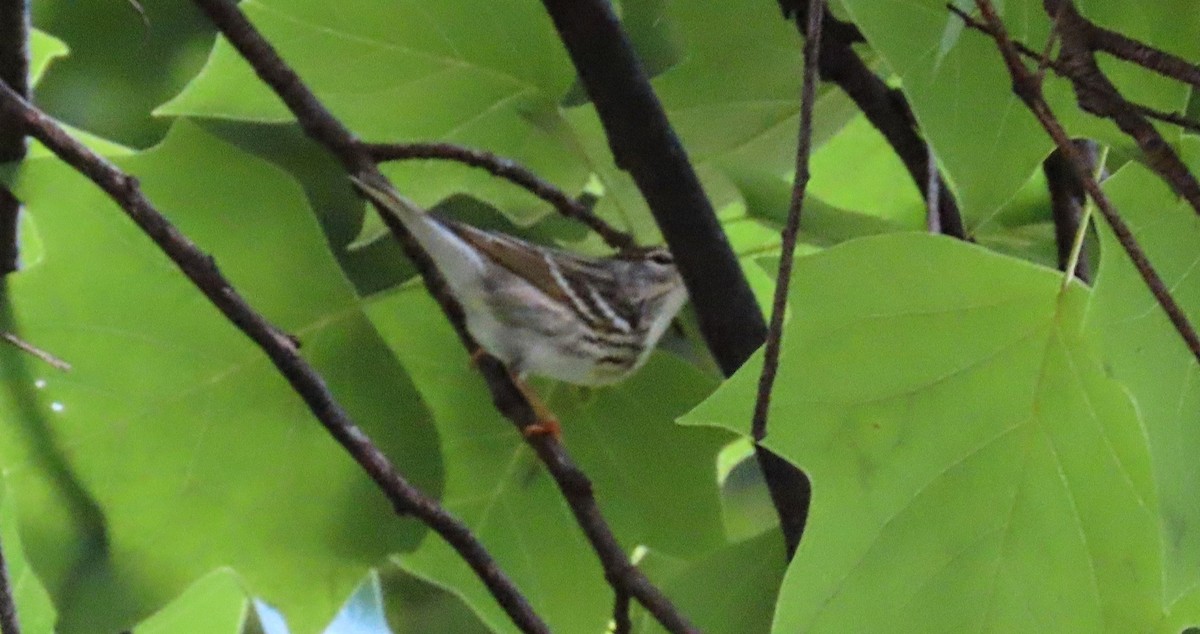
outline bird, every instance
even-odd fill
[[[532,243],[506,234],[489,231],[427,213],[398,192],[380,173],[365,171],[349,177],[356,189],[382,212],[396,217],[431,258],[464,311],[466,328],[484,352],[497,357],[522,384],[530,374],[578,385],[601,386],[623,381],[641,367],[689,297],[670,251],[663,246],[631,248],[606,257],[591,257]]]

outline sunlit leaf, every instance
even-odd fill
[[[1081,323],[1089,295],[1074,284],[1061,295],[1059,274],[949,239],[917,234],[896,234],[850,242],[796,262],[791,298],[794,313],[786,331],[767,444],[811,475],[814,496],[805,536],[785,578],[772,632],[796,632],[993,630],[1011,632],[1148,630],[1161,619],[1164,607],[1156,495],[1149,454],[1136,412],[1122,389],[1095,360]],[[745,430],[762,360],[749,363],[686,420]]]
[[[1196,503],[1196,491],[1200,484],[1200,466],[1193,458],[1200,449],[1200,393],[1196,362],[1106,226],[1100,230],[1103,252],[1089,323],[1099,339],[1109,371],[1127,387],[1138,405],[1151,451],[1160,503],[1161,539],[1165,550],[1164,593],[1171,601],[1200,587],[1200,508]],[[1137,164],[1130,164],[1109,181],[1105,188],[1177,301],[1194,324],[1200,319],[1200,294],[1196,282],[1197,249],[1200,245],[1200,220],[1187,204],[1178,200],[1159,179]],[[1194,150],[1200,148],[1193,138],[1188,145]]]

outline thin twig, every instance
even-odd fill
[[[350,174],[378,173],[374,161],[350,131],[333,116],[230,0],[194,0],[258,75],[283,101],[309,136],[332,152]],[[663,593],[636,567],[632,565],[600,511],[589,480],[556,438],[549,434],[530,434],[528,441],[554,480],[601,563],[610,584],[631,594],[670,632],[679,633],[696,631]],[[502,363],[491,355],[483,355],[476,365],[487,384],[497,410],[522,430],[540,424],[533,408]],[[461,308],[445,287],[445,283],[428,257],[389,213],[381,213],[381,219],[387,224],[416,265],[431,293],[464,343],[469,346],[475,345],[466,329]]]
[[[928,177],[930,170],[928,144],[922,136],[907,99],[900,89],[891,87],[880,77],[874,73],[853,46],[866,40],[854,24],[840,20],[825,8],[823,20],[823,34],[818,63],[821,80],[835,84],[849,96],[871,124],[881,133],[903,163],[913,182],[919,189],[923,198],[928,198],[931,183]],[[939,191],[937,208],[941,230],[946,235],[964,240],[969,239],[953,192],[939,175],[936,185]],[[806,0],[777,0],[785,16],[793,17],[798,29],[803,32],[807,21]]]
[[[212,259],[181,233],[142,194],[136,180],[69,136],[60,126],[7,87],[0,84],[0,113],[23,120],[30,135],[105,191],[158,246],[199,290],[236,326],[260,347],[307,405],[313,414],[384,492],[398,515],[413,514],[446,540],[472,568],[522,631],[543,633],[549,631],[511,581],[465,525],[404,478],[362,430],[356,426],[326,386],[325,381],[299,353],[295,341],[254,310],[219,271]]]
[[[613,615],[613,634],[630,634],[632,631],[632,624],[630,616],[630,596],[624,591],[617,589],[615,593]]]
[[[810,178],[809,162],[812,142],[812,116],[815,99],[824,2],[820,0],[809,0],[804,51],[804,66],[795,175],[788,215],[782,234],[782,254],[774,292],[770,323],[764,351],[764,364],[758,387],[751,428],[752,437],[758,445],[766,438],[770,402],[778,368],[783,332],[783,326],[799,228],[807,185]],[[789,517],[794,512],[795,500],[789,500],[787,504],[776,503],[788,548],[789,560],[798,544],[803,528],[804,518]],[[777,492],[771,491],[773,499]]]
[[[1187,118],[1181,114],[1163,111],[1139,104],[1131,104],[1138,113],[1142,114],[1143,116],[1179,126],[1200,134],[1200,122]]]
[[[9,332],[0,333],[0,338],[17,348],[35,357],[57,369],[66,372],[72,369],[71,364],[48,352],[35,346],[14,334]]]
[[[1130,230],[1092,176],[1090,167],[1045,101],[1040,85],[1020,60],[1020,56],[990,0],[975,0],[1012,76],[1014,93],[1024,101],[1070,163],[1088,194],[1094,201],[1150,291],[1164,311],[1196,360],[1200,363],[1200,339],[1163,281],[1151,264]]]
[[[1194,87],[1200,89],[1200,66],[1193,64],[1182,58],[1150,46],[1121,34],[1088,21],[1089,26],[1088,40],[1096,50],[1101,50],[1113,56],[1141,66],[1158,74],[1189,84]]]
[[[636,246],[632,235],[616,229],[597,216],[586,206],[569,196],[559,188],[539,177],[529,169],[511,159],[498,156],[490,152],[447,143],[365,143],[364,147],[376,162],[382,162],[395,160],[426,159],[450,160],[486,170],[495,176],[508,180],[554,206],[561,215],[580,221],[598,234],[610,246],[619,250],[627,250]]]

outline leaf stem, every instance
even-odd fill
[[[1087,198],[1077,226],[1070,253],[1064,271],[1064,278],[1059,292],[1064,292],[1075,275],[1075,271],[1079,264],[1084,240],[1091,217],[1095,209],[1095,203],[1093,199]],[[1105,146],[1101,148],[1099,156],[1093,169],[1093,179],[1099,182],[1104,170],[1110,147]]]

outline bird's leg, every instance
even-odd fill
[[[510,372],[510,376],[518,389],[529,403],[536,417],[536,422],[525,427],[522,431],[526,438],[531,438],[543,435],[550,435],[556,440],[561,440],[561,426],[555,415],[530,386],[519,376],[515,373]]]
[[[548,434],[557,440],[561,438],[561,426],[556,417],[546,404],[518,373],[509,370],[509,375],[513,383],[534,411],[536,421],[523,429],[523,434],[528,438]],[[478,363],[489,353],[481,347],[477,346],[470,353],[469,362],[472,368],[478,369]]]
[[[472,369],[478,369],[479,363],[487,353],[481,346],[476,345],[473,350],[471,350],[469,357],[469,364]]]

